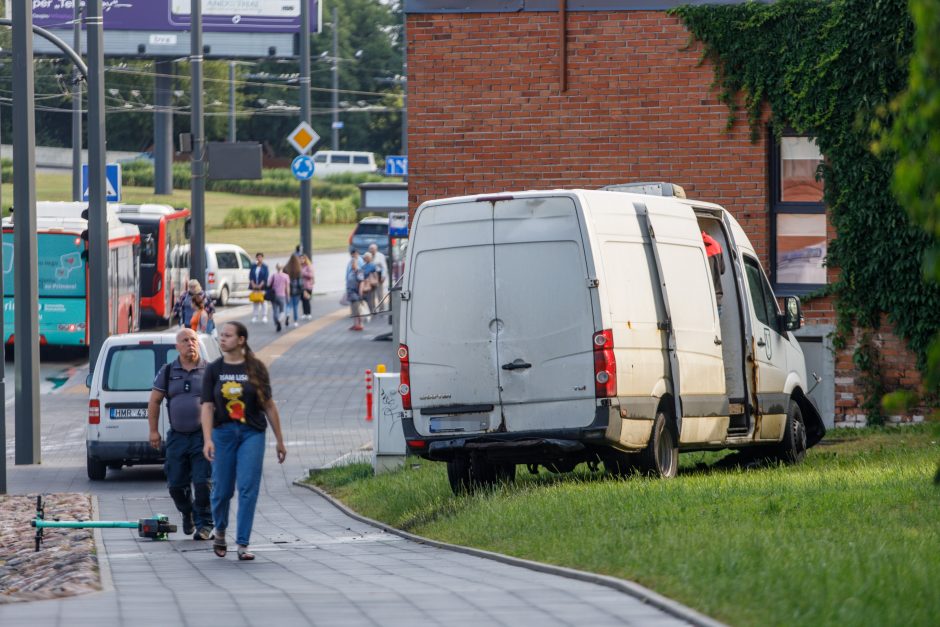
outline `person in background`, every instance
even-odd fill
[[[209,324],[209,316],[206,311],[205,302],[205,297],[204,293],[199,293],[192,296],[192,302],[193,312],[188,327],[198,333],[207,333]]]
[[[269,373],[263,362],[257,358],[247,343],[248,331],[242,323],[232,321],[223,325],[218,339],[223,356],[207,366],[201,392],[201,424],[204,442],[203,452],[206,459],[212,462],[213,488],[211,495],[212,516],[216,526],[213,535],[213,550],[216,556],[225,557],[227,550],[226,530],[228,526],[230,502],[237,486],[238,500],[236,538],[238,560],[254,560],[255,555],[248,550],[263,468],[266,428],[269,423],[275,435],[278,463],[283,463],[287,453],[282,433],[278,408],[273,400]]]
[[[363,264],[361,269],[362,279],[360,282],[360,295],[367,305],[370,313],[374,313],[376,305],[375,297],[376,293],[375,288],[378,283],[378,273],[376,267],[372,262],[372,257],[371,253],[367,252],[362,256]]]
[[[163,366],[155,376],[148,406],[149,442],[153,448],[160,449],[159,419],[161,403],[166,399],[169,422],[169,430],[166,437],[165,471],[169,493],[183,520],[183,534],[192,535],[194,540],[208,540],[211,536],[213,521],[210,508],[211,466],[203,454],[204,442],[202,429],[200,400],[206,363],[199,355],[197,334],[190,329],[181,329],[176,336],[177,359]]]
[[[181,295],[174,307],[174,315],[177,317],[179,326],[184,327],[190,326],[194,310],[192,300],[195,295],[200,294],[203,296],[203,303],[207,314],[211,320],[214,313],[214,306],[212,300],[203,290],[198,280],[194,279],[190,279],[188,286],[188,290]]]
[[[385,284],[389,276],[386,256],[378,250],[378,244],[371,243],[368,250],[372,255],[372,263],[377,267],[379,282],[375,289],[375,301],[379,310],[387,310],[391,308],[389,303],[383,302],[385,297]]]
[[[290,289],[289,300],[290,306],[293,317],[293,326],[298,327],[299,311],[299,306],[303,290],[302,272],[301,255],[293,254],[286,264],[285,271],[290,280]],[[288,316],[285,324],[290,325],[291,316]]]
[[[309,257],[302,255],[301,260],[302,291],[301,298],[303,309],[303,317],[306,321],[312,319],[311,310],[311,304],[313,287],[315,282],[313,265]]]
[[[348,302],[353,323],[349,329],[355,331],[363,331],[362,319],[360,315],[360,296],[359,285],[361,278],[359,253],[355,248],[351,248],[350,252],[351,258],[346,270],[346,280],[344,300]]]
[[[282,327],[281,318],[286,312],[286,308],[287,300],[290,294],[290,280],[287,274],[283,270],[281,264],[276,264],[276,271],[271,277],[269,281],[271,287],[274,293],[273,310],[273,314],[276,330],[279,333]]]
[[[256,255],[256,263],[252,268],[249,274],[249,286],[252,291],[264,293],[267,287],[269,278],[269,268],[264,262],[264,254],[259,251]],[[258,321],[258,315],[260,311],[262,323],[268,323],[267,312],[267,301],[262,298],[259,302],[253,302],[253,312],[251,322],[254,323]]]

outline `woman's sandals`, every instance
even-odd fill
[[[237,551],[238,560],[243,561],[250,561],[255,559],[255,555],[249,551],[248,546],[239,545]]]
[[[213,542],[212,546],[214,552],[217,557],[224,558],[227,553],[227,547],[226,540],[224,534],[220,534],[216,531],[213,537]]]

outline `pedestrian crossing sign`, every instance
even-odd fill
[[[106,202],[121,202],[121,197],[122,169],[120,163],[110,163],[106,165]],[[88,164],[82,164],[82,201],[89,201],[89,168]]]
[[[307,154],[314,145],[319,141],[320,137],[306,121],[302,121],[287,137],[287,141],[302,155]]]

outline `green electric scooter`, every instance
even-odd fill
[[[167,540],[167,534],[178,531],[176,525],[169,523],[166,515],[158,514],[151,518],[140,519],[136,521],[61,521],[57,519],[45,520],[44,508],[41,495],[38,495],[36,503],[36,518],[30,521],[30,526],[36,528],[35,539],[35,551],[39,551],[43,540],[43,533],[45,528],[68,528],[72,529],[91,528],[124,528],[137,529],[139,537],[157,540]]]

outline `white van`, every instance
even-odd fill
[[[141,464],[163,464],[166,451],[153,449],[150,445],[147,409],[154,377],[161,366],[177,358],[176,331],[114,335],[108,338],[103,344],[92,374],[88,375],[86,384],[89,388],[88,421],[86,429],[86,448],[87,472],[89,479],[99,481],[105,479],[108,468],[114,469]],[[202,358],[209,362],[221,357],[221,352],[217,342],[211,335],[199,334],[199,351]],[[166,404],[161,407],[159,431],[165,443],[167,425]]]
[[[376,172],[377,168],[373,152],[349,151],[339,151],[325,150],[314,152],[314,177],[323,177],[334,174],[345,173],[363,173]]]
[[[454,492],[514,476],[516,463],[566,472],[582,461],[619,472],[640,468],[656,476],[676,475],[679,450],[742,448],[750,454],[795,462],[826,433],[820,415],[809,398],[803,353],[792,333],[803,321],[798,298],[788,297],[782,314],[752,246],[734,218],[719,205],[681,198],[600,190],[557,190],[460,197],[426,202],[415,213],[401,293],[400,345],[404,433],[411,453],[446,463]],[[712,236],[723,249],[725,272],[719,276],[723,295],[720,308],[701,233]]]
[[[250,292],[249,274],[253,264],[246,251],[240,246],[229,244],[217,244],[209,243],[205,245],[206,253],[206,281],[204,288],[210,297],[223,306],[227,305],[230,298],[247,298]]]

